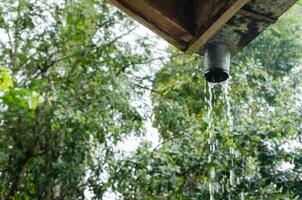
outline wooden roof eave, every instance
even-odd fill
[[[272,24],[276,22],[281,15],[297,2],[297,0],[108,0],[108,1],[157,34],[179,49],[189,54],[196,53],[202,54],[203,45],[212,40],[218,40],[226,42],[230,48],[233,55],[252,41],[263,31]]]

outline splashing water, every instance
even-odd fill
[[[210,196],[210,200],[214,200],[214,196],[215,192],[214,183],[212,183],[212,180],[215,180],[216,175],[216,171],[214,167],[212,167],[210,171],[210,180],[211,180],[209,184],[209,190]]]
[[[216,97],[215,94],[215,86],[218,84],[209,83],[208,86],[209,98],[205,99],[207,104],[207,112],[206,119],[208,123],[207,132],[209,135],[207,141],[207,143],[209,146],[210,153],[208,157],[208,163],[212,163],[214,155],[215,152],[217,147],[217,143],[213,138],[214,129],[213,116],[213,107],[215,107],[215,105],[214,101]],[[211,167],[209,174],[209,181],[208,186],[210,198],[210,200],[214,200],[215,193],[217,189],[217,187],[215,183],[216,175],[216,171],[215,167]],[[206,89],[205,87],[205,91],[206,93]]]
[[[233,119],[231,113],[231,109],[229,93],[229,85],[228,81],[224,82],[220,84],[222,86],[223,96],[224,103],[226,104],[226,115],[230,132],[232,132],[233,128]]]
[[[241,199],[241,200],[245,200],[245,196],[243,192],[240,193]]]
[[[214,128],[213,118],[212,114],[213,108],[213,100],[215,96],[212,95],[215,94],[215,86],[218,84],[213,83],[209,83],[208,86],[209,95],[209,99],[206,99],[208,113],[207,111],[207,119],[206,119],[208,123],[208,127],[207,130],[209,134],[209,138],[211,141],[212,135],[212,131]]]
[[[223,103],[223,108],[225,111],[223,116],[225,121],[226,121],[229,132],[231,134],[233,130],[233,120],[231,112],[231,107],[229,93],[229,86],[228,82],[218,84],[212,83],[208,83],[207,87],[205,87],[205,94],[208,90],[209,97],[205,99],[207,106],[207,112],[206,119],[208,123],[207,131],[208,135],[207,143],[209,147],[208,164],[213,163],[216,158],[219,161],[224,157],[230,158],[231,164],[230,162],[232,168],[234,167],[234,160],[240,156],[239,152],[234,149],[236,148],[230,147],[228,155],[223,155],[219,154],[220,150],[219,141],[215,137],[214,114],[213,109],[215,108],[216,104],[215,104],[217,99],[215,89],[216,86],[219,85],[221,86],[221,90],[223,94],[220,98]],[[215,180],[219,177],[216,174],[216,170],[214,166],[209,169],[209,180],[208,184],[209,190],[210,200],[215,200],[215,194],[229,192],[231,192],[231,188],[235,186],[240,184],[240,178],[236,176],[235,170],[231,169],[229,172],[229,176],[225,177],[221,180]],[[245,194],[243,193],[238,194],[241,200],[244,200]],[[231,199],[231,194],[228,195],[229,199]]]
[[[233,170],[230,170],[229,174],[230,172],[230,175],[229,182],[231,186],[233,186],[235,182],[234,178],[235,180],[235,175]]]

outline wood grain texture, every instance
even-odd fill
[[[244,9],[258,14],[276,20],[293,5],[299,0],[250,0],[248,4],[247,4],[243,7]]]
[[[271,25],[277,22],[278,18],[292,7],[296,2],[296,0],[251,0],[224,26],[212,37],[212,40],[222,40],[229,45],[233,56],[249,44]]]
[[[238,13],[246,17],[251,18],[252,18],[258,21],[262,21],[273,24],[274,23],[278,20],[274,19],[272,19],[272,18],[261,15],[252,11],[246,10],[242,8]]]
[[[159,13],[167,18],[171,20],[172,23],[175,23],[189,32],[189,33],[194,34],[195,26],[194,20],[194,16],[192,15],[193,7],[192,0],[144,0],[145,3],[151,6],[154,10],[154,11]]]
[[[213,36],[217,31],[221,28],[240,10],[249,0],[235,0],[237,1],[229,0],[218,0],[212,1],[212,3],[208,3],[212,0],[207,0],[205,1],[201,1],[196,8],[198,9],[197,12],[198,18],[208,18],[208,20],[204,21],[204,19],[197,20],[197,26],[201,27],[199,31],[199,37],[198,37],[191,42],[187,50],[186,49],[186,53],[191,54],[199,51]],[[203,11],[206,7],[210,7],[216,10],[213,12],[206,11],[208,12],[201,14],[198,13]],[[210,4],[208,6],[204,6],[205,8],[202,8],[204,3],[206,3]],[[216,7],[212,4],[213,2],[217,4],[216,5]],[[204,23],[204,25],[199,25],[199,23]],[[217,6],[218,5],[220,5],[220,7]]]
[[[194,15],[196,27],[196,34],[200,34],[210,27],[213,23],[217,20],[237,1],[235,0],[195,0],[194,5]]]
[[[277,21],[279,17],[298,1],[296,0],[107,0],[136,20],[141,23],[179,49],[189,54],[196,53],[202,54],[203,47],[208,41],[213,40],[223,41],[228,44],[233,55],[252,41],[269,26]]]
[[[192,8],[190,4],[184,0],[161,0],[163,1],[155,0],[109,0],[109,2],[128,14],[130,16],[147,27],[154,32],[181,50],[185,50],[187,48],[187,44],[193,39],[193,18],[192,20],[189,14],[190,10],[185,10]]]

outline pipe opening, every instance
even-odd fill
[[[229,74],[228,71],[225,71],[221,69],[217,68],[215,70],[215,68],[210,70],[206,72],[205,72],[204,76],[207,81],[210,82],[215,83],[219,83],[225,81],[229,78]]]
[[[225,81],[229,78],[230,58],[230,53],[229,49],[227,45],[221,42],[216,42],[216,41],[210,43],[206,45],[205,50],[204,62],[205,66],[204,76],[207,81],[210,82],[215,83],[219,83]]]

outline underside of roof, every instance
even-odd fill
[[[141,23],[179,49],[190,54],[195,53],[201,53],[205,44],[210,41],[217,40],[226,42],[230,47],[232,54],[234,54],[251,42],[263,31],[269,26],[277,21],[279,17],[298,1],[296,0],[108,0],[113,4],[133,18]]]

